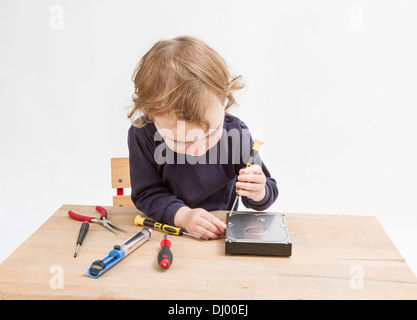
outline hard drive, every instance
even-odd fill
[[[284,256],[291,256],[292,249],[292,245],[286,223],[285,216],[281,214],[234,213],[230,216],[228,213],[226,220],[225,253],[232,255],[261,255]]]

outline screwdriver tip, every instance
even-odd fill
[[[74,258],[76,258],[80,244],[77,244],[77,246],[76,250],[74,254]]]

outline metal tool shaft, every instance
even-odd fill
[[[204,240],[208,240],[207,238],[200,236],[199,236],[182,231],[184,232],[181,232],[185,235],[193,237],[199,239]]]
[[[74,254],[74,258],[77,256],[80,245],[78,242],[75,253]]]
[[[150,229],[145,228],[140,231],[121,244],[119,247],[125,251],[125,256],[126,256],[132,252],[137,248],[150,239],[152,230]]]
[[[229,218],[231,216],[233,212],[236,205],[237,201],[239,197],[239,195],[237,195],[232,206],[231,210],[229,214]]]

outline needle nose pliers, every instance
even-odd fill
[[[110,231],[114,233],[116,233],[115,229],[123,232],[127,232],[126,231],[118,227],[111,222],[111,221],[107,220],[107,211],[103,207],[97,206],[94,208],[99,212],[101,213],[101,217],[97,218],[85,216],[80,215],[70,210],[68,211],[68,215],[72,218],[76,220],[83,221],[94,222],[99,224]]]

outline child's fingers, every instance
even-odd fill
[[[205,210],[201,209],[198,213],[198,217],[195,222],[193,229],[194,233],[198,235],[213,239],[216,239],[221,237],[226,227],[225,223],[220,220],[210,213]]]
[[[238,180],[241,181],[251,182],[256,183],[265,183],[266,179],[261,167],[258,165],[254,165],[247,168],[239,170],[240,175],[238,176]]]
[[[242,189],[237,192],[238,194],[238,195],[250,198],[252,193],[252,192],[244,190],[245,189]]]
[[[216,234],[221,234],[221,232],[219,228],[212,223],[207,220],[203,218],[201,218],[197,223],[197,225],[201,227],[211,233]]]
[[[237,182],[236,185],[237,188],[243,189],[249,191],[259,191],[263,189],[264,187],[264,185],[263,184],[253,183],[247,183]]]
[[[253,165],[246,168],[240,170],[239,173],[241,174],[245,173],[243,174],[263,174],[262,168],[258,165]]]
[[[265,183],[266,179],[265,175],[251,174],[247,174],[249,175],[243,174],[245,175],[239,175],[238,178],[238,182],[242,182],[259,183]]]
[[[221,237],[221,234],[215,233],[208,230],[201,226],[197,225],[195,229],[194,234],[198,235],[199,236],[205,237],[209,239],[217,239]]]
[[[238,190],[238,194],[241,196],[245,196],[256,201],[260,201],[265,195],[266,176],[263,172],[261,167],[258,165],[254,165],[239,171],[242,173],[238,176],[238,180],[236,183],[236,187],[241,190]]]
[[[210,213],[206,211],[202,217],[209,223],[212,225],[222,233],[226,228],[226,224],[222,221]]]
[[[195,235],[202,236],[215,239],[219,238],[225,233],[226,224],[204,209],[200,208],[191,209],[187,207],[183,207],[184,209],[181,208],[177,213],[175,222],[178,227],[182,227],[188,232]]]
[[[255,191],[250,191],[242,189],[238,191],[239,196],[243,196],[253,200],[254,201],[258,202],[264,199],[266,191],[265,188],[263,190]]]

